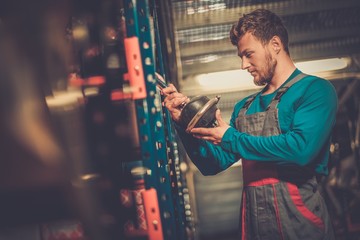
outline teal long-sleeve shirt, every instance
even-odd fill
[[[253,136],[246,133],[240,132],[235,128],[235,121],[247,98],[243,99],[235,105],[230,121],[230,128],[225,132],[220,145],[213,145],[212,143],[194,138],[179,128],[177,128],[183,144],[190,158],[200,171],[205,175],[214,175],[226,169],[241,158],[254,161],[273,162],[280,165],[297,165],[310,167],[320,174],[328,174],[328,167],[329,149],[332,129],[335,123],[337,107],[337,94],[332,84],[326,80],[321,78],[309,75],[293,85],[282,97],[278,105],[279,120],[279,124],[281,131],[280,135],[266,137],[264,136]],[[258,94],[248,110],[246,114],[250,114],[265,111],[277,91],[267,95]],[[287,81],[301,72],[297,68]]]

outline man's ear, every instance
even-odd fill
[[[270,41],[270,45],[276,54],[278,54],[280,51],[282,47],[282,43],[279,37],[278,36],[274,36]]]

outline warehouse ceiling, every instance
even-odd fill
[[[339,74],[330,76],[334,79],[353,75],[359,72],[360,36],[360,0],[354,0],[245,0],[241,1],[231,0],[208,0],[182,1],[176,0],[172,2],[173,16],[178,54],[178,83],[181,90],[189,95],[199,94],[207,91],[197,86],[195,79],[197,75],[206,73],[240,69],[240,62],[235,48],[229,41],[229,30],[242,14],[247,13],[258,8],[266,8],[280,15],[289,31],[291,57],[296,62],[337,57],[347,57],[351,60],[349,66]]]

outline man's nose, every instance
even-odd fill
[[[250,63],[244,58],[240,61],[242,62],[241,65],[241,69],[246,70],[248,67],[249,69]]]

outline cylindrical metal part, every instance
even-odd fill
[[[217,109],[218,109],[216,105],[220,99],[220,95],[215,97],[216,98],[210,99],[206,96],[200,96],[193,97],[188,103],[184,102],[179,106],[180,111],[181,109],[180,122],[179,120],[180,125],[188,131],[195,127],[212,127],[216,126],[216,122],[215,113]],[[157,86],[162,90],[162,89],[167,87],[167,84],[156,75]]]

